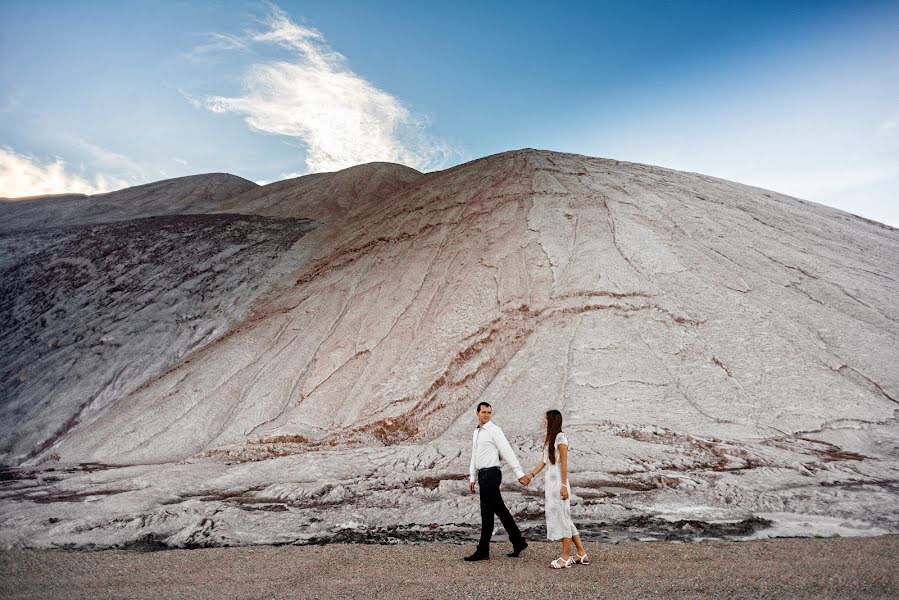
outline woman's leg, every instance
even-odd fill
[[[586,554],[586,552],[582,543],[581,539],[579,535],[572,536],[572,541],[573,541],[578,555],[582,556]]]
[[[562,553],[561,558],[565,559],[569,558],[570,554],[570,550],[571,538],[562,538]]]

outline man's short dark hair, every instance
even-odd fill
[[[476,412],[480,412],[482,406],[490,407],[492,408],[490,404],[486,402],[480,402],[477,407]]]

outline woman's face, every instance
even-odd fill
[[[545,414],[543,417],[543,425],[544,429],[548,427],[548,420]]]

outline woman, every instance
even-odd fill
[[[567,437],[562,431],[562,414],[557,410],[548,410],[545,416],[546,435],[544,443],[543,458],[527,477],[526,486],[546,465],[545,485],[547,536],[550,540],[562,539],[562,555],[550,563],[550,567],[557,569],[568,568],[575,562],[585,565],[589,564],[589,559],[581,541],[579,534],[570,517],[570,490],[568,482],[568,455],[569,445]],[[570,547],[572,540],[576,548],[576,557],[570,556]]]

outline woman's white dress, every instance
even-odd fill
[[[544,460],[546,472],[545,477],[545,508],[547,527],[547,539],[552,540],[558,540],[564,538],[568,538],[578,535],[578,531],[572,521],[570,514],[570,499],[563,500],[560,491],[562,481],[561,472],[561,461],[558,447],[561,443],[568,445],[569,453],[571,447],[564,432],[559,432],[555,441],[555,452],[556,464],[550,464],[548,448],[544,447]],[[569,488],[569,499],[572,492]]]

